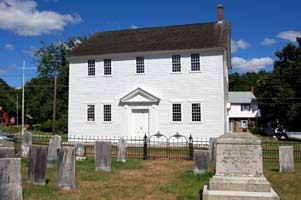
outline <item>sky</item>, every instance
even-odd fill
[[[25,73],[27,81],[37,75],[36,65],[37,59],[33,55],[35,51],[41,47],[41,41],[50,44],[62,41],[66,41],[69,37],[76,36],[91,35],[96,32],[134,28],[213,22],[217,20],[217,4],[222,3],[224,7],[224,19],[231,22],[232,64],[233,68],[231,73],[236,72],[242,73],[263,70],[269,71],[273,69],[273,63],[276,59],[275,52],[282,49],[286,44],[291,43],[298,45],[295,41],[296,36],[301,36],[301,0],[222,0],[218,1],[214,0],[131,0],[112,0],[108,1],[94,0],[78,0],[74,1],[68,0],[0,0],[0,77],[10,85],[17,88],[22,87],[22,64],[25,59],[26,67]]]

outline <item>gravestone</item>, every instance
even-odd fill
[[[209,162],[215,162],[216,158],[216,146],[217,138],[209,138]]]
[[[61,143],[62,141],[61,136],[55,135],[53,136],[51,136],[49,143],[48,149],[47,160],[47,168],[52,168],[53,166],[53,161],[57,160],[58,158],[58,151],[61,147]]]
[[[95,171],[111,172],[112,170],[112,147],[111,142],[96,141],[94,149],[95,167]]]
[[[22,192],[22,186],[21,165],[21,159],[19,158],[1,158],[0,161],[0,199],[3,200],[21,200],[23,199]]]
[[[75,152],[75,148],[73,147],[64,147],[60,149],[59,154],[58,163],[57,180],[57,184],[59,188],[66,190],[72,189],[76,188],[76,179]]]
[[[13,147],[1,147],[0,145],[0,158],[14,158],[15,156],[15,148]]]
[[[47,160],[47,153],[48,149],[47,146],[33,145],[30,146],[29,156],[28,175],[28,177],[27,182],[30,183],[40,185],[44,185],[45,183],[46,166]]]
[[[86,148],[85,144],[81,143],[77,143],[75,146],[76,156],[76,160],[83,161],[81,160],[86,160]]]
[[[279,146],[279,172],[290,172],[294,171],[294,147],[292,146]]]
[[[14,145],[14,142],[2,140],[0,140],[0,147],[14,147],[15,143]]]
[[[32,135],[31,133],[26,131],[21,137],[21,153],[22,157],[26,157],[27,158],[29,154],[29,150],[31,145],[32,145]]]
[[[228,199],[235,200],[245,199],[248,200],[279,200],[280,198],[272,188],[270,184],[264,176],[263,171],[262,157],[261,140],[249,133],[246,132],[242,133],[231,133],[223,135],[217,139],[216,169],[216,173],[209,181],[209,186],[205,185],[203,189],[203,200],[226,200]]]
[[[126,162],[126,140],[124,138],[120,138],[118,144],[118,152],[117,161],[120,162]]]
[[[198,174],[204,174],[206,173],[208,169],[209,157],[209,152],[206,150],[194,150],[194,169],[193,171],[195,175]]]

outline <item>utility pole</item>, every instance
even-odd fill
[[[55,135],[56,131],[56,106],[57,90],[57,62],[55,66],[54,83],[54,90],[53,105],[53,125],[52,134]]]
[[[24,96],[25,82],[25,60],[23,60],[23,81],[22,96],[22,126],[21,128],[22,132],[22,136],[24,133]]]

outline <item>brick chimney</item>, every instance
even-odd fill
[[[217,7],[217,13],[218,23],[223,23],[223,4],[218,4]]]
[[[254,95],[255,90],[253,86],[252,86],[250,90],[252,94],[253,93]]]

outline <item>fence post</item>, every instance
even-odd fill
[[[143,160],[147,160],[147,138],[146,133],[143,139],[144,143],[143,150]]]
[[[190,133],[189,142],[189,160],[193,160],[193,139]]]

